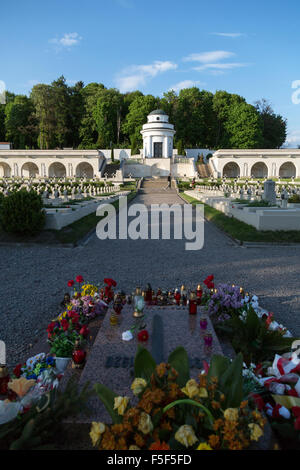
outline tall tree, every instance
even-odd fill
[[[34,104],[35,108],[35,114],[38,121],[38,146],[42,149],[54,148],[57,144],[56,143],[56,135],[55,97],[52,86],[43,84],[36,84],[32,89],[30,96]]]
[[[80,123],[79,131],[80,143],[79,148],[97,148],[97,142],[98,136],[97,127],[94,115],[94,110],[96,106],[98,97],[100,92],[105,88],[103,84],[92,82],[84,87],[81,92],[83,99],[83,108],[84,106],[83,116]]]
[[[239,148],[243,149],[248,148],[261,148],[263,137],[262,133],[263,129],[263,124],[260,116],[255,107],[244,102],[239,102],[230,107],[225,125],[225,130],[227,131],[228,141],[228,148],[232,148],[234,149]]]
[[[286,140],[287,130],[287,122],[280,114],[275,114],[270,103],[266,99],[262,99],[262,100],[255,102],[255,106],[260,115],[262,119],[263,125],[263,137],[262,148],[280,148]]]
[[[157,107],[160,100],[151,95],[147,95],[145,96],[137,96],[132,102],[129,107],[129,110],[122,128],[124,133],[130,138],[131,144],[134,140],[138,146],[142,145],[142,137],[140,133],[142,126],[147,120],[147,115]]]
[[[18,149],[27,148],[25,147],[32,148],[36,146],[37,132],[37,122],[34,115],[34,107],[31,99],[24,95],[17,95],[14,99],[7,104],[5,108],[5,117],[6,139],[13,142],[14,148]]]

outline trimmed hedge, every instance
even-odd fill
[[[27,235],[32,235],[41,231],[45,223],[45,213],[43,209],[42,197],[32,190],[29,193],[25,188],[9,195],[2,200],[0,215],[0,222],[2,227],[5,232]]]

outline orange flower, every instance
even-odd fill
[[[117,442],[116,446],[116,450],[127,450],[127,447],[125,438],[121,437],[123,438],[120,438]]]
[[[221,406],[219,402],[213,400],[211,403],[213,409],[219,409]]]
[[[216,431],[223,426],[224,423],[222,419],[218,419],[213,423],[213,427],[214,431]]]
[[[157,442],[152,443],[150,447],[149,446],[149,450],[170,450],[170,448],[168,444],[163,441],[164,442],[160,442],[160,440],[155,441]]]
[[[162,363],[156,366],[156,370],[158,377],[162,378],[166,372],[166,364],[164,363]]]
[[[143,437],[139,434],[137,432],[134,436],[134,440],[137,446],[141,448],[145,445],[145,441]]]
[[[115,440],[113,434],[108,430],[106,430],[103,435],[100,446],[101,449],[106,450],[115,450]]]
[[[217,448],[219,446],[220,440],[219,436],[212,434],[214,435],[210,435],[208,441],[209,445],[213,448]]]
[[[169,431],[172,431],[172,427],[170,423],[169,422],[165,420],[165,421],[162,422],[160,426],[161,428],[161,429]]]
[[[242,409],[246,407],[247,407],[248,403],[248,401],[246,400],[244,401],[242,401],[240,405],[241,410]]]

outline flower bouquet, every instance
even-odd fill
[[[139,399],[136,406],[131,405],[128,396],[118,396],[103,385],[96,384],[94,388],[110,414],[113,424],[109,425],[93,421],[90,434],[93,445],[102,450],[137,450],[141,449],[156,450],[195,450],[248,449],[252,442],[257,442],[264,433],[265,420],[259,411],[243,398],[242,356],[238,355],[232,363],[223,356],[213,356],[208,373],[199,374],[198,380],[190,379],[187,353],[181,346],[171,353],[167,363],[156,364],[150,353],[144,348],[140,347],[136,355],[134,368],[135,378],[131,386],[132,392]]]

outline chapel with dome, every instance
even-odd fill
[[[155,109],[147,117],[147,123],[143,125],[141,132],[143,139],[143,156],[146,158],[171,158],[173,155],[173,140],[175,132],[173,124],[169,123],[169,118],[166,112],[161,109]]]

